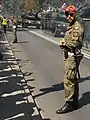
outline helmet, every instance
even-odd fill
[[[67,7],[65,11],[66,12],[76,13],[77,11],[76,7],[72,5],[71,5]]]

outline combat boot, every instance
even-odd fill
[[[16,36],[13,42],[13,43],[17,43],[17,38]]]
[[[70,102],[66,102],[62,108],[56,111],[57,114],[61,114],[70,112],[74,110],[73,106],[72,105],[72,101],[68,101]]]
[[[75,111],[76,110],[79,108],[79,104],[78,100],[74,100],[72,104],[72,105]]]

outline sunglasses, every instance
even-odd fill
[[[65,12],[66,17],[68,17],[70,14],[71,18],[74,14],[75,13]]]

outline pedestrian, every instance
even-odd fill
[[[2,25],[4,32],[5,33],[6,33],[7,21],[6,17],[3,17],[2,21]]]
[[[65,70],[65,74],[63,84],[64,84],[65,96],[65,102],[64,106],[60,108],[60,109],[56,111],[57,114],[61,114],[73,111],[74,110],[78,109],[79,105],[78,103],[79,91],[78,81],[77,74],[79,72],[78,70],[80,63],[80,62],[83,57],[82,53],[81,55],[81,51],[83,40],[83,31],[84,31],[82,26],[79,22],[78,20],[77,22],[76,16],[77,10],[75,6],[71,5],[67,7],[65,11],[66,18],[69,24],[68,28],[67,29],[64,37],[60,42],[60,48],[63,49],[64,54]]]
[[[17,25],[15,19],[13,22],[13,43],[17,43]]]

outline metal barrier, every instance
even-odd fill
[[[83,43],[83,47],[88,48],[86,49],[90,50],[90,20],[85,20],[84,22],[83,20],[84,30],[84,34]]]

